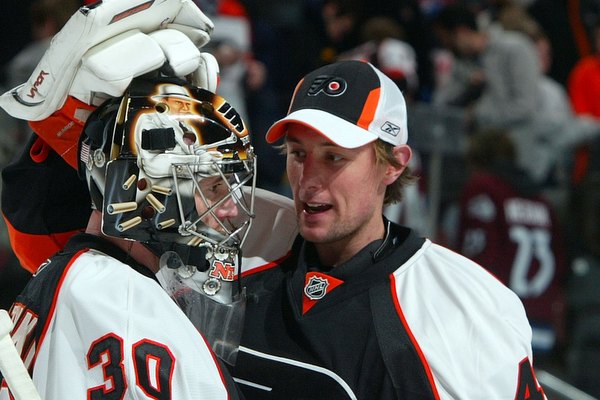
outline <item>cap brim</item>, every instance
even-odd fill
[[[348,148],[356,148],[379,139],[377,135],[365,129],[359,127],[343,119],[321,110],[309,109],[302,109],[293,112],[284,118],[273,124],[266,134],[266,142],[273,143],[282,138],[287,133],[288,125],[293,124],[303,125],[315,130],[335,144],[341,147]]]

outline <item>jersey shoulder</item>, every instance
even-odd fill
[[[460,398],[502,398],[513,396],[518,386],[519,371],[523,360],[531,360],[531,330],[521,301],[515,294],[482,267],[457,253],[426,240],[422,248],[401,268],[393,273],[393,295],[397,298],[398,312],[430,367],[439,391]],[[472,382],[478,382],[477,388],[473,387]]]
[[[268,267],[280,261],[287,256],[298,233],[298,229],[294,204],[290,198],[261,189],[256,189],[254,208],[255,218],[242,248],[243,252],[242,273],[247,273]]]

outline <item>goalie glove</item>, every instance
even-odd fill
[[[7,92],[0,97],[0,106],[13,117],[31,121],[44,120],[63,107],[69,95],[85,105],[96,106],[109,97],[121,96],[133,78],[167,65],[173,75],[181,77],[189,75],[193,84],[212,91],[216,90],[218,67],[213,57],[197,49],[208,42],[214,26],[208,17],[203,14],[191,0],[165,0],[161,2],[137,0],[105,0],[97,5],[80,8],[53,39],[49,48],[27,82]],[[90,107],[69,107],[78,110],[85,121],[85,109]],[[67,114],[68,118],[79,120],[76,116]]]
[[[87,104],[97,106],[110,97],[119,97],[123,94],[133,78],[158,69],[163,68],[168,75],[183,78],[190,75],[193,84],[208,90],[216,91],[216,78],[218,74],[217,62],[211,54],[201,53],[185,34],[177,30],[169,28],[145,34],[137,30],[128,31],[110,39],[90,49],[83,57],[68,94]]]

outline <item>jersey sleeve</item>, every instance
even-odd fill
[[[257,217],[254,221],[242,248],[243,259],[242,266],[242,273],[245,274],[270,265],[288,255],[291,250],[292,245],[298,233],[298,229],[293,201],[289,198],[264,190],[256,188],[254,210]]]
[[[545,399],[543,391],[536,380],[532,365],[531,330],[522,304],[518,297],[481,267],[469,260],[449,250],[427,242],[406,265],[394,274],[398,311],[415,345],[422,355],[422,361],[430,371],[436,389],[441,399],[474,398],[505,399]]]

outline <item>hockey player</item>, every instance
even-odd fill
[[[410,159],[405,102],[397,86],[369,63],[358,61],[343,61],[319,68],[305,76],[295,89],[287,116],[274,124],[267,133],[269,143],[283,138],[287,161],[287,172],[292,189],[300,232],[289,257],[272,268],[250,269],[244,274],[249,300],[238,360],[231,372],[247,399],[272,399],[545,399],[532,368],[531,331],[520,299],[479,265],[426,239],[417,237],[410,229],[393,224],[381,215],[384,204],[401,200],[402,188],[414,179],[406,166]]]
[[[43,400],[86,398],[235,399],[239,396],[228,372],[217,359],[234,363],[246,299],[238,279],[242,245],[250,266],[259,266],[285,246],[259,252],[259,244],[245,241],[256,209],[264,214],[273,202],[254,201],[255,160],[247,128],[237,112],[222,98],[198,86],[215,90],[216,70],[209,56],[197,50],[207,40],[213,25],[190,1],[167,0],[160,3],[116,0],[80,9],[59,33],[29,81],[2,96],[0,105],[14,117],[28,120],[36,133],[20,158],[3,172],[6,186],[3,195],[3,209],[9,220],[27,227],[27,216],[40,211],[28,206],[38,204],[44,212],[42,223],[70,220],[73,216],[63,199],[79,207],[78,222],[85,214],[80,208],[92,206],[85,233],[61,232],[68,242],[38,268],[33,262],[57,245],[52,235],[29,235],[13,226],[12,243],[27,243],[16,248],[35,275],[9,311],[15,326],[11,336]],[[255,227],[253,237],[261,241],[286,211],[283,203],[271,213],[264,232]],[[6,383],[0,375],[0,399],[12,398]],[[176,100],[185,100],[186,112],[175,112]],[[35,247],[36,239],[47,238],[52,245]],[[73,166],[85,181],[77,181]],[[59,182],[62,192],[51,185]],[[283,229],[280,243],[286,243]]]
[[[467,156],[472,171],[461,192],[459,207],[459,248],[461,253],[485,267],[519,296],[525,307],[532,329],[532,347],[539,366],[542,360],[558,356],[558,351],[564,343],[565,311],[564,287],[568,271],[561,227],[554,207],[543,195],[541,188],[516,162],[515,146],[506,130],[491,130],[477,133],[471,138]]]
[[[228,319],[216,321],[227,335],[221,338],[212,330],[207,338],[224,360],[230,359],[230,348],[237,349],[237,343],[227,343],[240,329],[225,322],[240,323],[244,301],[243,294],[234,290],[239,241],[248,227],[248,219],[234,228],[229,222],[239,218],[241,210],[251,211],[244,197],[239,186],[252,179],[254,168],[247,130],[234,130],[220,109],[228,104],[211,92],[185,86],[195,101],[205,104],[204,111],[186,120],[197,128],[194,143],[178,146],[178,120],[165,118],[163,126],[144,129],[142,115],[161,112],[149,98],[155,82],[135,81],[122,100],[109,101],[93,112],[85,126],[79,151],[80,173],[86,177],[93,207],[86,233],[73,235],[62,250],[40,266],[10,311],[15,327],[12,337],[43,399],[90,398],[128,398],[141,397],[176,399],[198,398],[215,399],[238,398],[234,384],[218,362],[200,331],[203,327],[192,323],[157,281],[155,275],[162,267],[178,277],[178,293],[170,293],[179,303],[194,300],[206,315],[228,315]],[[0,391],[0,398],[9,399],[8,389],[4,385]],[[186,312],[199,313],[189,306]],[[166,157],[151,157],[150,152]],[[205,250],[193,258],[198,249]],[[219,274],[225,268],[229,274]]]

